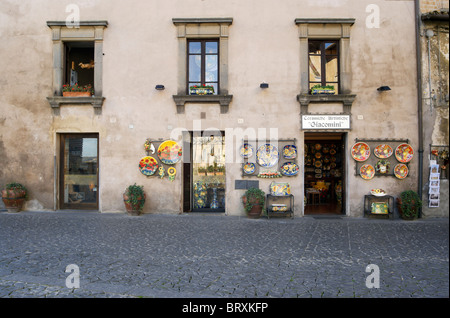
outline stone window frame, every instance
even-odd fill
[[[351,114],[351,107],[357,95],[351,93],[351,79],[350,56],[350,28],[355,22],[355,18],[298,18],[294,21],[299,28],[300,48],[300,87],[301,85],[300,93],[297,97],[301,107],[301,114],[309,114],[307,106],[311,103],[337,103],[341,102],[344,105],[342,114]],[[340,90],[339,94],[333,95],[310,95],[309,91],[308,40],[339,40],[339,74]]]
[[[177,95],[172,95],[177,108],[177,113],[185,113],[185,103],[216,103],[220,104],[220,113],[227,113],[233,96],[228,94],[228,48],[229,26],[233,23],[233,18],[173,18],[172,21],[177,28],[178,48],[178,72],[177,77],[178,81],[177,90]],[[219,40],[219,70],[220,68],[219,79],[220,87],[217,95],[206,95],[200,96],[187,94],[187,45],[188,39],[210,39],[214,38]]]
[[[60,106],[66,104],[76,105],[87,104],[91,104],[97,113],[101,112],[101,108],[105,99],[102,95],[103,41],[104,37],[104,29],[108,26],[108,21],[80,21],[77,27],[74,26],[68,27],[65,21],[47,21],[47,26],[51,28],[52,32],[53,50],[53,77],[52,90],[55,96],[46,97],[55,114],[58,114]],[[94,96],[88,97],[62,97],[62,90],[64,74],[64,47],[66,42],[77,42],[75,41],[86,42],[94,42]]]

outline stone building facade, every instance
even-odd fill
[[[233,2],[213,0],[123,2],[112,0],[50,2],[25,0],[21,1],[3,1],[0,5],[2,39],[0,69],[5,76],[0,80],[3,93],[0,98],[0,183],[20,182],[30,190],[27,210],[91,210],[103,212],[125,212],[122,193],[129,184],[143,185],[147,195],[144,213],[220,212],[229,215],[246,215],[240,199],[247,187],[256,186],[269,194],[272,183],[288,184],[294,199],[294,216],[328,212],[358,217],[364,214],[365,197],[373,189],[382,189],[395,198],[404,190],[417,190],[420,173],[419,154],[417,71],[415,1],[307,0],[287,0],[280,3],[266,0]],[[76,84],[93,86],[93,95],[85,97],[64,97],[66,85]],[[392,150],[388,170],[371,174],[370,167],[378,169],[384,145]],[[441,129],[434,129],[436,121],[426,118],[427,136],[435,136],[433,142],[448,143],[448,133],[441,142]],[[404,143],[415,153],[412,159],[395,158],[395,150]],[[334,87],[335,95],[312,94],[315,85]],[[213,94],[197,95],[191,87],[204,85],[215,88]],[[442,106],[442,115],[432,115],[448,120],[448,94],[446,107]],[[423,215],[440,216],[440,209],[430,208]],[[448,66],[448,32],[447,43],[440,41]],[[371,147],[368,153],[358,153],[362,144]],[[401,173],[393,172],[398,165],[405,167]],[[164,157],[165,149],[176,150]],[[243,156],[245,143],[250,152]]]

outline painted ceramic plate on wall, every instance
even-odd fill
[[[147,176],[151,176],[152,175],[157,171],[158,167],[158,163],[156,159],[150,156],[146,156],[141,159],[139,165],[139,169],[141,173]]]
[[[389,145],[385,144],[379,144],[374,150],[374,155],[379,158],[382,159],[386,159],[390,157],[393,153],[393,150]]]
[[[244,173],[249,174],[251,174],[255,172],[256,167],[254,163],[253,163],[248,162],[244,164],[243,169]]]
[[[404,163],[411,161],[414,155],[414,151],[412,147],[408,144],[405,143],[403,144],[398,145],[395,151],[395,156],[398,161]]]
[[[374,177],[375,173],[375,169],[372,165],[368,164],[366,164],[360,167],[360,174],[363,179],[368,180],[372,179]]]
[[[406,177],[408,174],[408,167],[404,164],[397,164],[394,169],[394,174],[397,178],[402,179],[406,178]]]
[[[178,144],[177,142],[170,140],[166,140],[168,141],[165,141],[158,147],[157,154],[162,163],[167,164],[169,165],[174,164],[181,160],[182,153],[182,149]]]
[[[351,154],[354,160],[359,161],[359,162],[366,161],[370,156],[370,146],[363,142],[359,142],[355,144],[354,144],[352,148],[351,149]]]
[[[266,144],[259,147],[257,153],[256,152],[257,162],[258,164],[263,167],[272,167],[276,165],[278,161],[279,155],[278,149],[274,146],[270,144]]]
[[[297,149],[295,145],[285,145],[283,149],[283,157],[286,159],[295,159],[297,156]],[[306,147],[306,144],[305,145]],[[306,154],[306,151],[305,152]]]
[[[285,162],[281,167],[281,173],[286,176],[292,176],[297,175],[299,171],[299,167],[296,163],[292,162]]]
[[[250,144],[246,143],[245,143],[241,146],[240,151],[240,153],[241,157],[245,158],[249,158],[252,157],[253,153],[253,148]]]

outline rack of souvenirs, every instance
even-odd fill
[[[298,175],[300,169],[297,161],[298,153],[296,145],[296,139],[279,139],[261,142],[263,141],[249,140],[243,140],[242,144],[239,150],[239,155],[243,158],[242,169],[242,176],[254,176],[262,178],[292,177]]]
[[[394,176],[401,180],[405,179],[409,173],[408,163],[414,158],[414,148],[409,144],[409,140],[395,139],[356,139],[354,144],[350,149],[352,158],[356,161],[355,170],[355,175],[358,175],[365,180],[370,180],[376,176]]]

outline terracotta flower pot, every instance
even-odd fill
[[[8,190],[4,189],[6,190],[2,190],[2,199],[8,212],[17,212],[21,211],[25,198],[26,193],[22,190]]]
[[[66,97],[89,97],[91,96],[91,92],[76,92],[66,91],[68,92],[63,92],[63,96]]]
[[[141,207],[141,202],[144,201],[144,203],[146,198],[145,193],[143,199],[142,197],[138,197],[137,199],[137,203],[135,204],[134,204],[131,202],[129,197],[128,197],[125,192],[123,195],[124,202],[126,209],[127,213],[130,215],[136,216],[141,214],[140,205]]]

